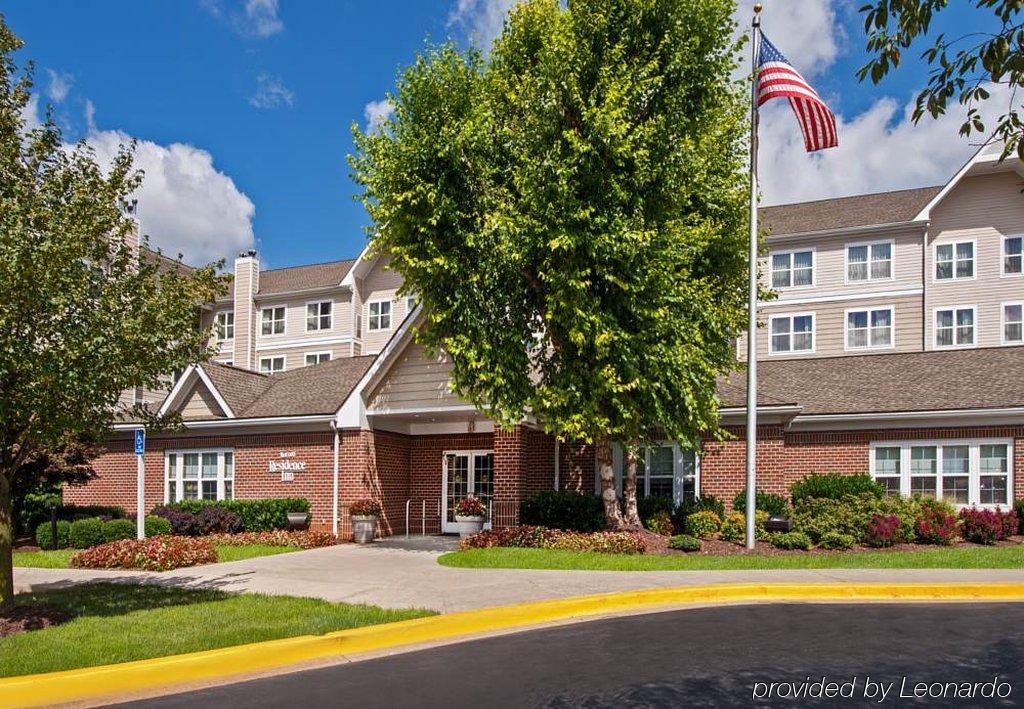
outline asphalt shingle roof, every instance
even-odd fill
[[[935,186],[789,204],[759,208],[759,223],[774,235],[803,233],[850,227],[897,223],[911,221],[931,199],[941,191],[942,186]]]

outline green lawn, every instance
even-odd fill
[[[14,552],[13,557],[13,563],[15,567],[57,568],[68,568],[71,556],[78,550],[70,549],[30,552]],[[246,546],[224,546],[218,545],[216,548],[220,562],[234,561],[262,556],[299,551],[299,547],[287,546],[268,546],[264,545]]]
[[[13,676],[150,658],[307,634],[321,634],[332,631],[433,615],[431,610],[388,610],[373,606],[333,603],[314,599],[164,587],[155,585],[89,584],[64,589],[16,596],[16,604],[43,603],[64,609],[77,616],[67,623],[0,639],[0,676]]]
[[[639,571],[686,570],[820,569],[831,568],[1024,568],[1024,545],[1009,547],[978,547],[930,548],[925,550],[905,552],[862,552],[775,556],[757,555],[714,556],[694,555],[622,555],[538,549],[498,548],[468,550],[444,554],[437,560],[441,565],[463,568],[492,568]]]

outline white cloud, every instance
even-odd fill
[[[245,0],[238,9],[230,10],[225,9],[223,0],[200,0],[201,6],[214,17],[218,19],[226,19],[237,32],[244,36],[260,38],[267,38],[284,30],[284,23],[278,16],[278,0]]]
[[[394,112],[394,107],[390,100],[386,98],[379,101],[372,101],[366,104],[364,108],[364,116],[366,121],[364,132],[368,134],[375,132],[380,129],[384,122],[391,118]]]
[[[42,121],[39,114],[39,96],[33,93],[29,98],[28,102],[20,114],[24,122],[24,131],[27,132],[33,130],[42,126]]]
[[[504,21],[510,9],[516,5],[520,0],[457,0],[449,15],[448,25],[461,27],[474,43],[481,47],[487,48],[502,31]]]
[[[49,83],[47,89],[47,94],[51,100],[57,103],[63,102],[70,90],[73,83],[73,76],[70,74],[56,71],[52,69],[46,69],[49,79]]]
[[[249,100],[249,104],[257,108],[268,109],[284,106],[292,106],[295,98],[294,93],[285,86],[281,78],[265,74],[258,75],[256,93]]]
[[[810,77],[823,73],[837,59],[844,38],[841,27],[836,21],[835,0],[786,0],[786,3],[768,3],[761,15],[762,32],[796,66],[805,77]],[[735,16],[739,32],[749,32],[755,0],[741,0]],[[749,42],[742,66],[744,74],[749,71]]]

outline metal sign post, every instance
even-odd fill
[[[136,504],[137,508],[136,515],[137,539],[141,540],[145,538],[145,496],[144,492],[145,476],[144,453],[145,455],[145,431],[142,427],[134,430],[134,448],[137,459],[137,497]]]

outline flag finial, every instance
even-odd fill
[[[761,3],[755,3],[753,7],[754,14],[758,14],[762,11],[763,7]]]

